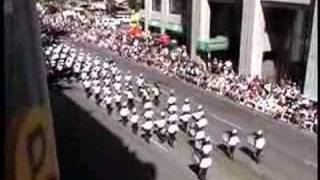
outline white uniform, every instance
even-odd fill
[[[200,168],[205,169],[209,168],[212,164],[212,159],[210,157],[206,157],[206,158],[201,159],[200,164]]]
[[[240,140],[238,136],[234,135],[230,137],[228,143],[228,145],[232,146],[236,146],[239,142],[240,144]]]
[[[154,123],[157,128],[161,128],[165,127],[166,123],[166,119],[158,119],[160,120],[156,120]]]
[[[142,78],[138,78],[137,81],[137,86],[140,87],[143,85],[144,81],[144,79]]]
[[[169,122],[174,123],[178,121],[178,115],[176,114],[171,114],[168,119]]]
[[[121,102],[122,96],[120,94],[116,94],[114,97],[116,102],[119,103]]]
[[[173,134],[179,131],[179,128],[177,124],[170,124],[168,128],[168,132],[171,134]]]
[[[144,117],[147,119],[152,119],[153,118],[154,112],[152,110],[148,110],[144,113]]]
[[[184,103],[186,104],[183,104],[182,108],[182,112],[185,113],[189,113],[191,111],[191,107],[189,103]]]
[[[258,138],[255,142],[255,148],[259,149],[263,149],[265,145],[266,141],[264,137],[262,137]]]
[[[122,77],[121,75],[116,75],[115,78],[116,81],[119,82],[121,81]]]
[[[190,120],[191,116],[190,114],[185,114],[180,116],[181,121],[186,122],[188,122]]]
[[[99,94],[101,90],[101,87],[99,86],[94,86],[93,89],[94,94]]]
[[[168,111],[169,113],[176,112],[177,112],[178,108],[175,104],[171,104],[173,105],[170,105]]]
[[[108,105],[110,105],[112,103],[112,99],[111,95],[109,95],[105,97],[106,103]]]
[[[121,89],[122,84],[120,82],[116,82],[114,85],[115,90],[118,91]]]
[[[168,99],[167,103],[170,105],[176,103],[176,97],[172,96],[171,95]]]
[[[130,118],[130,122],[134,124],[138,123],[139,119],[139,115],[137,114],[136,114],[132,115],[132,117]]]
[[[86,89],[89,88],[90,88],[91,84],[91,81],[87,80],[86,79],[83,83],[83,84]]]
[[[146,121],[146,122],[142,124],[142,128],[146,130],[151,130],[153,127],[153,122],[151,121]]]
[[[128,117],[129,113],[130,115],[130,111],[126,106],[124,109],[123,107],[120,111],[120,116],[123,117]]]
[[[202,129],[201,131],[196,132],[194,138],[197,140],[203,139],[207,136],[205,136],[205,133]]]
[[[134,95],[133,95],[132,91],[127,91],[127,98],[130,99],[134,99]]]
[[[125,81],[128,82],[130,82],[132,78],[132,76],[130,75],[126,75],[125,77]]]
[[[204,145],[203,145],[201,149],[203,153],[207,155],[211,152],[212,152],[213,149],[212,144],[206,144]]]
[[[208,123],[207,119],[206,118],[202,118],[197,122],[196,123],[197,128],[199,128],[200,129],[205,127]]]
[[[198,111],[192,114],[192,115],[195,119],[199,119],[204,115],[204,111]]]
[[[149,109],[153,107],[152,102],[150,101],[146,102],[144,105],[144,109]]]

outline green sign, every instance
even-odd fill
[[[180,25],[172,23],[167,23],[165,27],[166,29],[177,33],[183,33],[183,27]]]
[[[161,28],[161,22],[158,20],[150,20],[149,23],[150,26],[158,27]]]
[[[197,45],[198,50],[205,52],[210,52],[219,51],[228,50],[229,46],[229,39],[227,37],[221,36],[217,36],[216,38],[206,39],[202,39],[198,40],[198,47]]]

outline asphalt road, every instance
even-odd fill
[[[198,179],[188,166],[192,163],[191,156],[191,150],[187,136],[179,133],[176,147],[172,148],[165,144],[160,144],[155,137],[151,144],[147,144],[139,137],[132,134],[130,128],[122,126],[117,121],[117,115],[108,116],[106,112],[92,101],[87,99],[81,87],[74,84],[59,92],[51,91],[51,100],[56,131],[58,155],[62,179],[152,179],[167,180]],[[242,143],[236,151],[234,162],[230,161],[225,155],[223,151],[216,147],[214,151],[213,159],[214,165],[208,170],[208,179],[235,180],[258,180],[263,179],[286,180],[313,180],[317,179],[317,137],[313,134],[303,132],[241,107],[223,98],[208,93],[174,78],[170,78],[161,74],[156,70],[137,65],[119,57],[115,57],[108,52],[90,47],[85,47],[91,52],[96,52],[101,56],[113,58],[121,69],[125,71],[130,70],[133,74],[144,73],[148,81],[161,83],[161,88],[164,93],[161,99],[166,101],[169,89],[174,89],[177,94],[178,101],[182,105],[183,98],[189,97],[194,108],[199,103],[204,105],[209,124],[207,129],[216,146],[222,143],[221,135],[224,131],[235,127],[239,129],[242,136]],[[258,129],[264,129],[267,141],[262,163],[258,166],[252,160],[249,155],[245,136]]]

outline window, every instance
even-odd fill
[[[140,3],[140,5],[141,9],[145,9],[145,5],[144,7],[145,3],[145,0],[141,0]]]
[[[170,0],[170,13],[175,14],[181,14],[182,12],[182,7],[183,9],[182,4],[182,0]]]
[[[152,10],[155,11],[161,11],[161,0],[152,0]]]

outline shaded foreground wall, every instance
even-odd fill
[[[45,68],[41,57],[39,24],[38,24],[34,1],[18,0],[5,0],[4,8],[5,16],[5,85],[6,110],[5,127],[5,180],[55,180],[59,179],[58,165],[56,155],[55,139],[48,97],[48,91],[46,81]]]

